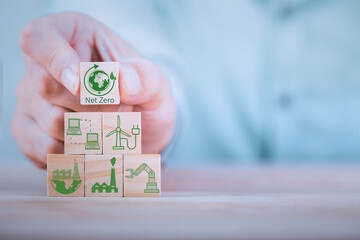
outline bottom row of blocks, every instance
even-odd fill
[[[47,157],[47,172],[48,196],[53,197],[58,197],[62,196],[69,197],[137,197],[159,197],[161,190],[161,162],[160,155],[156,154],[122,155],[73,155],[49,154]]]

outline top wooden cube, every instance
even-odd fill
[[[119,62],[81,62],[80,65],[80,81],[81,105],[101,105],[118,104],[120,103],[119,82]]]

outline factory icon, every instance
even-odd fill
[[[78,164],[74,158],[73,174],[71,169],[65,170],[66,169],[59,170],[61,169],[56,169],[56,170],[52,172],[52,175],[51,184],[54,190],[62,194],[69,194],[73,193],[80,187],[81,183],[81,179],[79,174],[78,165]],[[68,181],[72,181],[71,185],[70,187],[66,187],[66,182]]]
[[[114,193],[118,193],[118,189],[116,186],[115,169],[114,164],[115,166],[116,159],[114,156],[110,161],[112,166],[111,169],[110,183],[109,185],[106,183],[105,182],[101,184],[98,182],[95,183],[92,187],[92,193],[95,193],[96,191],[99,193],[104,193],[102,192],[110,193],[113,191]]]

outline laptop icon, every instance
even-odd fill
[[[87,150],[99,150],[100,148],[98,141],[98,133],[87,133],[87,136],[85,148]]]
[[[70,118],[68,120],[68,126],[67,135],[81,135],[80,123],[80,119]]]

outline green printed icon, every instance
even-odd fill
[[[133,125],[131,132],[132,135],[135,136],[134,145],[133,147],[130,147],[128,138],[132,137],[131,136],[131,135],[121,129],[121,122],[119,114],[117,117],[117,127],[106,135],[106,137],[109,137],[116,133],[115,144],[112,148],[114,150],[124,150],[124,146],[122,146],[122,140],[125,141],[126,141],[126,146],[129,150],[133,150],[136,148],[137,144],[137,135],[141,134],[140,133],[140,129],[137,124],[137,126]],[[126,137],[122,137],[123,134]]]
[[[142,171],[146,171],[148,174],[148,181],[146,184],[146,188],[144,189],[144,193],[158,193],[161,191],[157,188],[157,184],[155,180],[155,173],[146,163],[142,163],[135,171],[131,168],[125,170],[130,173],[125,177],[127,178],[133,178],[134,176],[138,176]]]
[[[101,193],[105,191],[107,193],[111,193],[113,190],[115,194],[116,193],[118,192],[118,188],[116,186],[115,171],[115,167],[114,167],[116,160],[116,158],[114,157],[110,159],[111,165],[112,165],[111,170],[110,185],[106,184],[105,182],[100,185],[99,181],[98,183],[97,181],[92,187],[92,193],[95,193],[97,190],[100,194]]]
[[[80,122],[83,121],[88,124],[90,133],[86,133],[86,142],[80,142],[72,139],[75,138],[76,140],[76,137],[70,137],[70,144],[79,145],[85,145],[85,149],[88,150],[100,150],[99,139],[99,134],[97,133],[92,133],[91,131],[92,123],[91,119],[70,118],[68,120],[68,128],[66,132],[66,135],[77,136],[82,136],[81,128],[80,126]]]
[[[100,146],[98,142],[98,133],[87,133],[86,143],[85,148],[87,150],[99,150],[100,148]]]
[[[56,169],[56,170],[52,172],[52,175],[51,184],[54,190],[62,194],[69,194],[73,193],[80,187],[81,183],[81,181],[78,168],[78,164],[74,158],[74,161],[73,174],[71,174],[71,169],[67,170],[63,169],[62,170]],[[68,180],[72,180],[72,183],[70,187],[66,189],[66,185],[65,181]]]
[[[105,71],[98,69],[99,65],[94,64],[94,66],[90,67],[86,72],[83,79],[86,90],[91,94],[95,96],[103,96],[108,94],[113,88],[115,84],[116,78],[113,73],[112,71],[109,76]]]
[[[68,121],[68,126],[67,135],[81,135],[82,133],[81,134],[80,123],[80,119],[76,118],[69,118]]]

